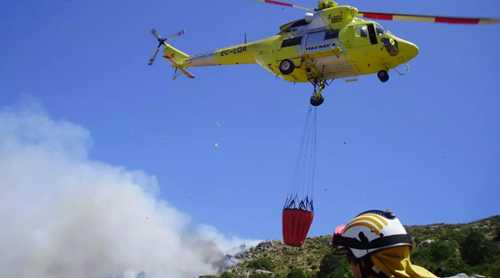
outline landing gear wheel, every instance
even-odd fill
[[[292,73],[294,71],[295,65],[292,60],[286,59],[282,61],[279,66],[280,72],[284,75],[288,75]]]
[[[383,82],[387,82],[389,79],[389,75],[386,70],[380,70],[377,75],[380,81]]]
[[[310,104],[313,106],[317,106],[321,105],[324,101],[324,96],[321,94],[318,95],[320,96],[316,96],[316,94],[315,94],[311,96],[310,100]]]

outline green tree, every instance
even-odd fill
[[[446,268],[447,272],[446,273],[447,276],[452,276],[456,275],[460,273],[472,274],[472,272],[471,267],[464,262],[462,261],[460,257],[451,257],[439,266]]]
[[[317,273],[316,278],[333,278],[340,277],[345,278],[345,275],[351,275],[346,277],[352,277],[352,272],[351,271],[350,266],[345,256],[334,255],[332,250],[323,257],[319,268],[319,272]]]
[[[438,265],[448,260],[448,259],[456,257],[457,253],[457,249],[459,249],[459,245],[456,241],[452,240],[446,242],[442,241],[438,241],[433,243],[429,246],[428,245],[429,253],[429,257],[431,261]]]
[[[271,275],[266,273],[254,273],[250,275],[249,278],[271,278]]]
[[[272,261],[269,258],[264,257],[248,262],[248,267],[256,269],[264,269],[270,271],[271,271],[274,269],[274,265]]]
[[[326,278],[353,278],[353,274],[351,269],[349,265],[343,264],[343,265],[336,268],[333,272],[329,274]]]
[[[463,260],[468,264],[472,266],[476,266],[486,262],[488,256],[492,255],[491,252],[492,248],[491,244],[487,239],[485,235],[477,230],[471,230],[464,239],[461,244],[461,255]]]
[[[226,271],[227,272],[221,273],[223,274],[219,277],[224,278],[233,278],[233,275],[230,273]]]
[[[495,229],[496,238],[495,236],[494,241],[500,241],[500,225],[497,225]]]
[[[495,265],[492,270],[490,274],[490,277],[500,277],[500,265]]]
[[[432,256],[430,246],[423,246],[425,247],[416,248],[412,249],[410,254],[411,262],[415,264],[423,267],[427,269],[431,269],[434,268],[434,264],[432,262]]]
[[[304,271],[297,268],[292,268],[294,269],[291,269],[287,276],[287,278],[308,278]]]

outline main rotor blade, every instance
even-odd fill
[[[423,15],[403,14],[389,13],[369,12],[365,12],[359,11],[356,16],[372,19],[379,20],[407,21],[424,22],[440,23],[455,24],[489,24],[500,23],[500,19],[490,18],[482,18],[460,17],[453,17],[437,16]]]
[[[282,2],[271,0],[249,0],[252,1],[262,2],[264,3],[280,5],[282,6],[295,8],[307,10],[311,11],[315,11],[315,9],[313,8],[305,7],[292,4]]]

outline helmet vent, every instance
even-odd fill
[[[384,217],[388,219],[395,219],[396,217],[396,216],[393,212],[389,211],[375,210],[370,210],[363,212],[357,215],[356,217],[366,214],[376,214]]]

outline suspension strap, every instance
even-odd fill
[[[284,208],[295,208],[298,204],[302,208],[314,212],[313,200],[314,184],[314,179],[316,163],[316,107],[309,106],[304,127],[298,155],[293,173],[288,196],[285,203]]]

